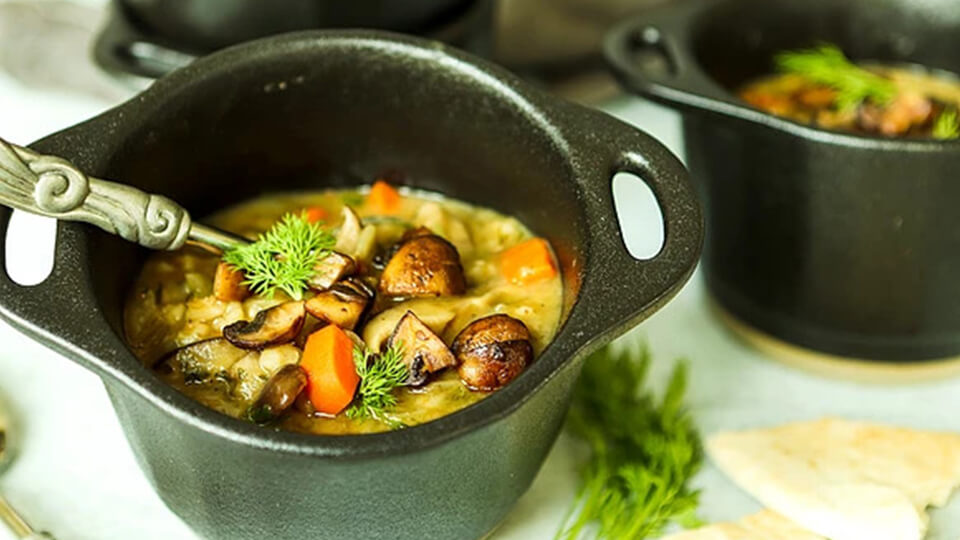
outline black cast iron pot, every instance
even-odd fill
[[[476,0],[256,0],[114,0],[121,10],[138,24],[156,34],[175,41],[190,49],[211,50],[270,35],[292,31],[330,27],[365,27],[407,32],[421,32],[464,12]]]
[[[183,396],[142,367],[124,342],[121,319],[124,299],[146,251],[90,227],[61,222],[53,275],[36,287],[18,287],[0,271],[0,315],[27,334],[101,375],[140,465],[166,504],[204,537],[221,539],[312,538],[471,539],[491,531],[530,484],[559,431],[583,357],[663,306],[688,278],[699,255],[702,220],[684,169],[671,154],[649,136],[607,115],[560,101],[526,85],[508,72],[435,42],[378,33],[335,31],[295,34],[242,45],[201,60],[158,81],[152,88],[110,112],[33,144],[41,152],[62,155],[96,176],[123,180],[151,192],[168,194],[199,216],[265,192],[355,185],[388,170],[403,171],[407,184],[487,206],[517,217],[556,246],[565,288],[564,322],[555,340],[521,377],[481,402],[434,422],[382,435],[312,436],[266,429],[216,413]],[[656,258],[638,262],[627,253],[618,225],[611,193],[611,175],[626,170],[644,177],[658,198],[665,221],[665,244]],[[0,236],[5,234],[10,213],[0,209]]]
[[[956,37],[960,31],[960,4],[947,0],[918,3],[907,0],[721,0],[679,3],[638,17],[612,30],[606,45],[608,61],[629,90],[679,109],[683,116],[687,163],[704,199],[708,228],[703,268],[709,290],[725,311],[765,333],[806,348],[841,356],[888,361],[915,361],[960,355],[960,215],[955,206],[960,197],[960,143],[951,141],[888,139],[830,132],[766,114],[741,102],[731,91],[752,78],[773,71],[772,56],[779,50],[810,46],[821,41],[836,43],[853,58],[917,64],[960,72]]]
[[[293,31],[341,28],[365,28],[410,33],[442,41],[484,56],[491,54],[493,43],[493,0],[121,0],[112,0],[108,20],[99,34],[94,47],[94,56],[99,65],[110,72],[148,78],[157,78],[194,60],[199,56],[242,42]]]

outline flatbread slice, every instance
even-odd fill
[[[735,523],[720,523],[674,534],[663,538],[662,540],[828,540],[821,536],[803,529],[777,513],[767,510],[748,516]]]
[[[928,527],[927,505],[942,506],[960,483],[960,434],[929,432],[837,419],[827,418],[816,421],[792,423],[780,427],[717,434],[708,440],[707,450],[714,462],[742,488],[766,506],[801,526],[834,540],[921,540]]]

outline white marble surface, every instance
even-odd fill
[[[54,532],[60,540],[105,540],[137,538],[143,540],[190,540],[196,537],[161,503],[139,471],[98,379],[69,361],[37,345],[0,322],[0,394],[9,402],[19,421],[20,457],[0,479],[0,489],[33,523]],[[655,385],[664,381],[676,358],[685,357],[691,362],[690,407],[706,433],[723,428],[773,424],[784,420],[836,414],[960,431],[960,418],[954,413],[960,402],[960,379],[904,386],[869,386],[823,379],[781,366],[745,347],[725,330],[707,309],[702,281],[696,276],[675,301],[634,331],[648,338],[656,357],[651,379]],[[562,436],[530,491],[494,536],[500,540],[552,538],[572,497],[576,483],[575,444]],[[84,118],[108,106],[107,102],[66,93],[28,89],[0,72],[0,133],[12,140],[25,143]],[[702,512],[705,519],[732,519],[757,508],[756,504],[730,484],[709,465],[696,480],[704,490]],[[678,152],[680,144],[679,124],[675,114],[632,98],[621,98],[605,108],[652,133]],[[932,539],[955,540],[960,534],[960,501],[955,500],[947,509],[934,512]],[[45,250],[43,236],[28,229],[26,240],[30,250]],[[0,540],[12,538],[0,528]],[[627,233],[642,235],[642,230],[632,229]],[[102,0],[86,0],[95,6]]]

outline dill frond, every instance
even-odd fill
[[[837,93],[836,105],[839,110],[848,110],[869,99],[881,106],[888,103],[897,95],[897,88],[894,82],[859,66],[851,62],[837,46],[829,44],[823,44],[814,48],[782,52],[776,55],[774,60],[779,71],[798,74],[814,82],[834,89]]]
[[[619,349],[607,346],[587,359],[576,388],[568,421],[568,430],[588,444],[592,453],[581,471],[581,486],[569,516],[556,538],[564,540],[577,540],[589,528],[597,538],[612,540],[657,537],[671,522],[691,528],[701,524],[696,514],[700,493],[689,488],[688,482],[699,469],[703,459],[702,444],[693,423],[683,408],[687,369],[684,363],[677,364],[662,402],[658,403],[643,388],[650,361],[650,354],[645,348]]]
[[[960,135],[960,120],[958,117],[957,110],[951,108],[943,111],[936,119],[931,133],[934,138],[944,140],[957,139]]]
[[[269,230],[251,244],[229,250],[223,256],[223,261],[244,273],[246,284],[254,293],[269,296],[278,290],[297,300],[301,299],[307,287],[307,281],[314,275],[317,262],[329,253],[336,241],[333,235],[317,224],[308,222],[302,215],[287,214]]]
[[[364,347],[358,345],[354,348],[353,357],[357,373],[361,380],[353,403],[346,412],[347,416],[354,419],[371,418],[385,423],[396,429],[404,425],[390,416],[389,412],[398,403],[394,391],[408,380],[408,368],[404,362],[402,346],[396,345],[379,354],[373,354]]]

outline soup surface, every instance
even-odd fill
[[[749,82],[737,91],[741,99],[766,112],[799,122],[833,130],[893,137],[914,137],[948,139],[960,138],[960,123],[957,112],[960,107],[960,79],[944,72],[934,72],[917,67],[892,66],[875,63],[853,64],[835,47],[827,45],[817,49],[783,52],[775,58],[779,73],[764,76]]]
[[[557,332],[562,310],[562,282],[549,244],[535,237],[517,220],[493,211],[427,193],[399,193],[379,181],[372,190],[341,190],[268,196],[227,209],[207,222],[252,239],[290,215],[325,231],[336,244],[322,253],[300,299],[282,291],[257,293],[252,274],[194,247],[150,256],[129,295],[125,311],[126,337],[135,354],[161,378],[185,394],[225,414],[296,431],[321,434],[376,432],[428,422],[476,402],[508,383],[534,360]],[[388,378],[388,360],[395,368]],[[343,355],[353,355],[345,365]]]

